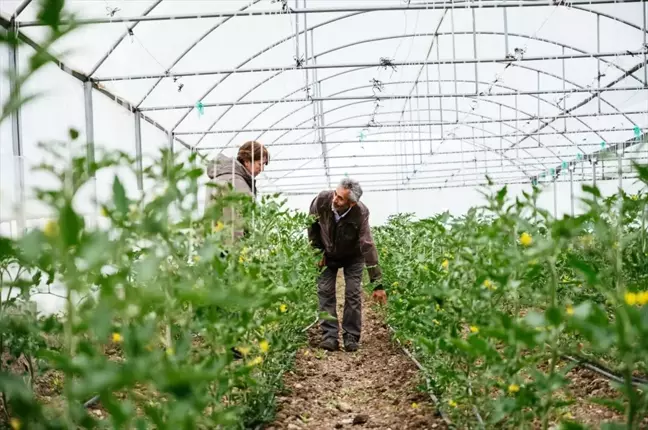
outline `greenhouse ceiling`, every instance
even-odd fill
[[[564,1],[512,0],[472,1],[342,0],[102,1],[66,1],[81,27],[52,51],[63,71],[86,83],[87,92],[99,91],[168,135],[176,150],[196,150],[212,158],[254,138],[269,146],[272,160],[260,181],[260,188],[294,194],[310,194],[346,175],[360,178],[368,191],[483,185],[487,174],[495,183],[526,183],[564,179],[576,172],[581,180],[596,178],[597,163],[607,154],[620,154],[619,163],[607,167],[620,178],[630,173],[630,159],[645,156],[637,147],[648,129],[647,10],[646,1]],[[35,48],[43,43],[45,32],[36,19],[37,1],[0,1],[2,26],[19,30],[23,41]]]

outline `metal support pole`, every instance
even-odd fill
[[[601,53],[600,46],[600,16],[598,13],[596,16],[596,24],[597,42],[596,40],[597,46],[597,53]],[[598,85],[597,85],[600,89],[601,77],[601,69],[600,64],[601,64],[600,60],[598,61],[597,62],[597,79]],[[598,111],[600,114],[601,110],[601,100],[599,97],[597,101],[598,103]]]
[[[594,157],[592,160],[592,183],[593,187],[596,187],[596,182],[597,176],[596,178],[597,171],[596,167],[597,161]],[[594,198],[596,202],[596,197],[594,197]]]
[[[475,9],[472,9],[472,19],[473,41],[473,57],[477,59],[477,35],[476,24]],[[479,94],[479,81],[478,64],[476,63],[474,64],[475,86],[475,93]]]
[[[569,168],[569,172],[570,192],[570,199],[571,211],[571,215],[573,218],[575,214],[574,207],[574,196],[573,181],[573,177],[574,165],[570,165]]]
[[[83,82],[84,96],[85,123],[86,145],[86,157],[88,172],[90,172],[92,167],[95,163],[95,147],[94,124],[93,102],[92,93],[93,89],[91,80]],[[93,193],[93,201],[96,202],[98,194],[97,191],[97,183],[96,176],[92,173],[90,180],[93,185],[92,189]],[[94,217],[93,221],[96,223],[99,213],[98,214],[99,208],[98,206],[93,209]]]
[[[93,164],[95,160],[95,148],[94,125],[93,103],[92,94],[92,82],[88,81],[83,83],[84,91],[85,112],[86,140],[86,153],[88,165],[89,166]]]
[[[563,96],[562,105],[563,103],[562,110],[566,112],[566,100],[567,102],[566,93],[566,81],[565,62],[565,58],[561,59],[562,65],[562,82]],[[567,131],[567,117],[565,116],[563,123],[563,131]],[[565,52],[565,47],[562,47],[562,54],[564,58]]]
[[[505,44],[505,50],[504,57],[508,56],[509,52],[509,46],[508,27],[508,23],[507,10],[508,9],[504,8],[502,9],[503,13],[503,19],[505,38],[504,40]]]
[[[557,186],[557,176],[556,174],[553,178],[553,189],[554,209],[554,218],[556,218],[558,217],[557,212]]]
[[[620,195],[623,187],[623,168],[622,164],[623,160],[623,155],[619,150],[619,148],[617,148],[618,168],[618,177],[619,185],[618,183],[619,191]]]
[[[540,97],[538,97],[537,100],[537,116],[536,114],[537,120],[537,128],[540,128],[540,115],[541,117],[540,108]],[[541,77],[539,71],[537,74],[537,89],[539,93],[541,85],[540,82]],[[542,147],[540,135],[537,140],[538,144],[538,147]]]
[[[444,136],[443,115],[443,108],[442,97],[439,97],[439,109],[440,115],[441,129],[440,127],[441,136]],[[441,95],[443,94],[441,82],[441,68],[439,63],[437,63],[437,72],[438,90],[438,94]],[[437,60],[441,59],[440,58],[440,51],[438,39],[436,45],[437,56]],[[432,153],[432,142],[430,142],[430,153]]]
[[[450,10],[451,16],[451,20],[452,56],[453,71],[454,89],[455,94],[458,93],[457,76],[456,54],[455,26],[454,7]],[[458,99],[455,97],[455,103],[456,121],[458,124],[459,116]],[[442,62],[438,58],[439,63]]]
[[[137,170],[137,178],[138,190],[143,191],[143,161],[142,144],[141,121],[141,115],[139,111],[135,111],[134,115],[135,127],[136,160]]]
[[[23,235],[26,226],[25,213],[25,196],[26,192],[25,177],[24,156],[22,140],[21,115],[21,109],[18,105],[11,114],[12,136],[12,145],[14,161],[14,174],[16,185],[18,210],[17,219],[18,234]],[[10,94],[15,100],[19,100],[20,96],[20,88],[18,80],[19,73],[18,64],[18,43],[9,46],[8,53],[8,62],[10,85]],[[14,34],[18,34],[14,23]]]
[[[503,133],[503,121],[501,121],[502,117],[502,105],[499,105],[499,121],[500,119],[499,125],[500,135],[504,134]],[[503,154],[503,139],[501,136],[499,139],[499,146],[500,154]],[[500,157],[500,166],[503,170],[503,157]]]

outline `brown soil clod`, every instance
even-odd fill
[[[278,405],[277,419],[268,428],[279,429],[297,428],[304,429],[364,428],[381,429],[446,429],[446,425],[436,412],[436,408],[427,396],[417,392],[417,386],[421,381],[416,367],[390,339],[390,335],[386,326],[371,308],[371,302],[363,297],[362,337],[359,351],[350,353],[342,351],[328,352],[318,348],[320,337],[319,327],[315,326],[309,331],[309,344],[298,352],[294,372],[284,376],[285,385],[290,393],[286,399]],[[338,316],[341,320],[344,299],[344,281],[338,276],[337,296]],[[300,420],[299,416],[308,417],[308,421]]]

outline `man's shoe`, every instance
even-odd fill
[[[353,336],[349,336],[344,338],[344,347],[345,351],[350,352],[354,352],[358,350],[359,348],[358,340],[354,337]]]
[[[337,339],[330,337],[331,338],[326,338],[320,342],[320,348],[330,351],[338,351],[339,349],[339,345]]]

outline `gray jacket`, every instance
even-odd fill
[[[248,171],[238,160],[227,157],[221,154],[215,160],[210,162],[207,169],[207,173],[212,184],[218,185],[218,187],[207,187],[206,206],[208,206],[220,197],[223,188],[227,190],[231,184],[233,191],[248,195],[254,199],[257,191],[255,181],[251,174]],[[233,208],[225,208],[223,214],[222,222],[227,226],[233,228],[235,238],[243,236],[245,229],[239,215]]]

